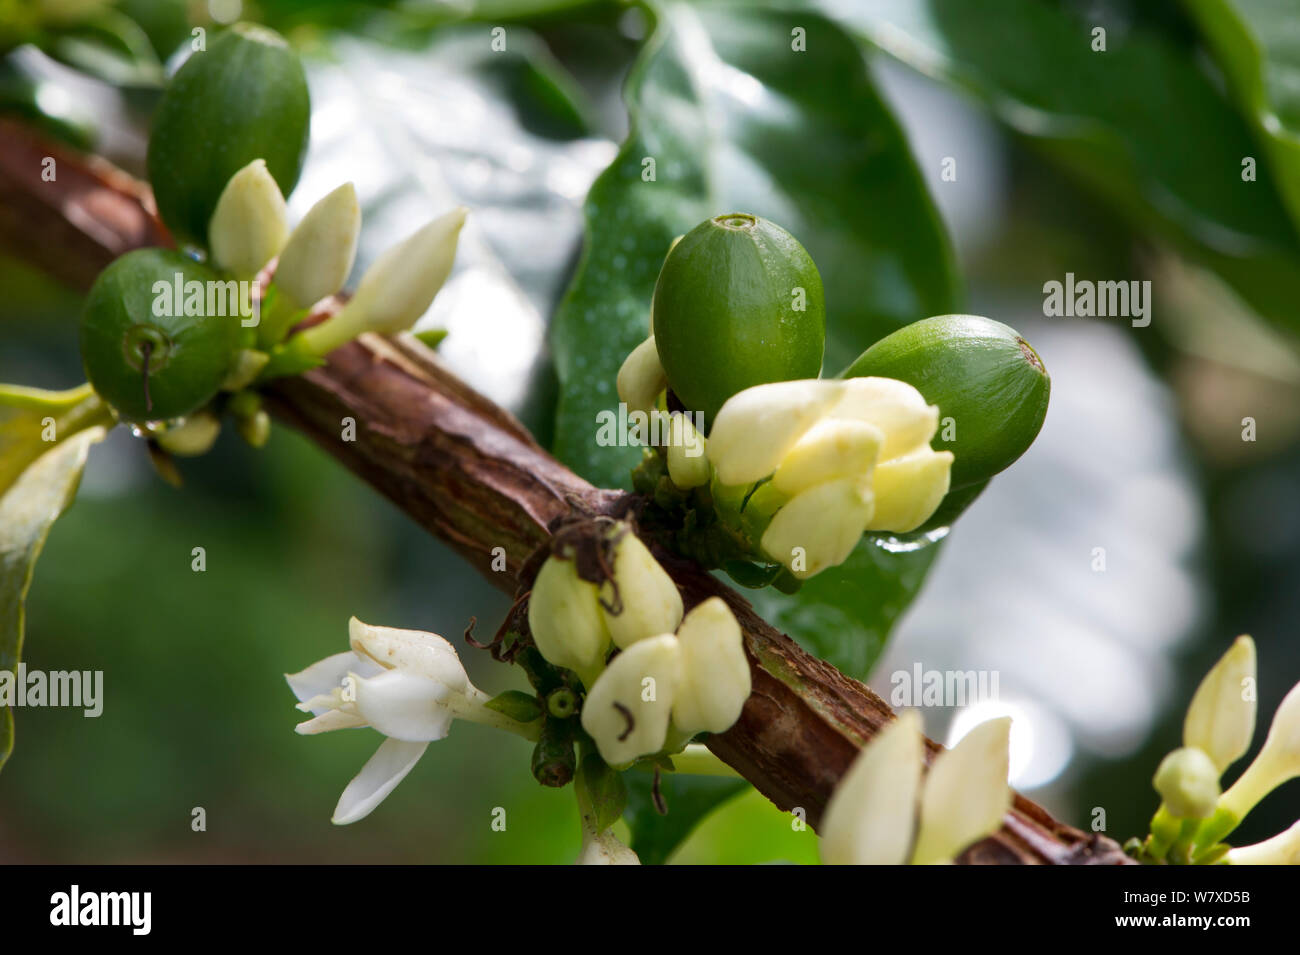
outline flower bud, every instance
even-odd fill
[[[157,435],[157,443],[165,450],[178,456],[197,456],[206,453],[215,443],[221,428],[219,416],[205,410],[187,416],[180,424]]]
[[[654,336],[652,335],[631,352],[621,366],[616,379],[616,386],[619,397],[627,406],[629,412],[638,411],[649,413],[655,408],[659,396],[668,385],[656,348]]]
[[[971,844],[998,830],[1012,798],[1008,782],[1011,719],[1004,717],[989,720],[977,725],[952,748],[936,756],[924,781],[919,827],[912,863],[917,865],[949,862]]]
[[[1257,706],[1254,695],[1246,692],[1247,681],[1253,686],[1256,673],[1256,655],[1253,641],[1248,635],[1237,638],[1229,649],[1202,680],[1188,708],[1183,729],[1184,747],[1194,747],[1204,752],[1213,762],[1220,774],[1247,751],[1253,736]]]
[[[246,417],[241,417],[236,420],[236,426],[239,434],[250,447],[257,449],[263,448],[269,439],[271,428],[271,420],[269,415],[264,409],[258,408]]]
[[[534,642],[542,656],[551,663],[574,671],[589,689],[601,671],[611,638],[600,606],[597,586],[578,577],[575,563],[552,555],[543,564],[536,577],[529,602],[528,619]]]
[[[640,860],[635,851],[625,845],[609,830],[599,833],[591,832],[584,829],[580,852],[575,864],[580,865],[641,865]]]
[[[589,690],[581,715],[582,726],[595,742],[603,759],[612,766],[627,764],[642,756],[658,752],[664,747],[680,668],[680,646],[677,638],[669,633],[639,641],[615,657]]]
[[[697,429],[687,413],[675,413],[670,417],[667,453],[667,464],[669,475],[674,485],[684,490],[709,484],[711,476],[711,469],[705,453],[705,439]]]
[[[355,294],[336,316],[299,334],[302,346],[317,355],[323,355],[364,332],[391,334],[408,329],[425,313],[450,273],[457,246],[458,236],[468,212],[462,206],[436,219],[400,243],[384,252],[365,273]]]
[[[1226,810],[1238,819],[1242,818],[1265,796],[1274,789],[1300,774],[1300,683],[1285,696],[1275,714],[1268,734],[1262,748],[1248,768],[1220,800],[1220,809]]]
[[[690,733],[703,732],[722,733],[736,722],[751,691],[751,674],[744,650],[741,629],[730,609],[721,598],[712,597],[693,608],[683,621],[677,634],[681,652],[681,670],[672,710],[673,723],[677,728]]]
[[[600,588],[601,612],[609,634],[615,644],[624,649],[643,639],[675,631],[682,620],[683,603],[675,583],[642,542],[626,525],[622,525],[614,549],[612,582],[606,581]]]
[[[832,794],[822,818],[821,830],[821,855],[826,864],[895,865],[905,863],[912,840],[924,757],[920,717],[909,709],[884,728],[862,749]]]
[[[345,183],[316,203],[293,231],[281,254],[274,279],[275,285],[296,309],[305,308],[338,291],[343,285],[353,265],[361,223],[361,214],[353,183]]]
[[[1300,820],[1277,836],[1256,844],[1233,848],[1227,853],[1226,860],[1229,865],[1300,865]]]
[[[878,463],[872,478],[875,509],[866,529],[901,533],[916,529],[933,514],[948,492],[950,472],[954,459],[952,451],[935,452],[926,445],[908,455]]]
[[[1214,813],[1220,795],[1219,776],[1221,771],[1204,751],[1194,747],[1182,747],[1171,752],[1161,762],[1154,776],[1153,784],[1170,813],[1181,819],[1204,819]]]
[[[284,247],[288,234],[286,203],[278,186],[262,159],[255,159],[232,176],[219,198],[209,226],[209,245],[212,261],[218,267],[242,278],[252,278]]]
[[[829,567],[837,566],[846,559],[860,540],[873,512],[871,492],[856,479],[841,479],[817,485],[794,496],[776,513],[761,538],[761,549],[772,559],[786,566],[796,578],[806,579]]]

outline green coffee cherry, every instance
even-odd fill
[[[80,336],[83,364],[94,390],[125,418],[137,421],[165,420],[185,416],[206,404],[217,392],[234,364],[240,331],[240,316],[193,314],[207,308],[207,290],[221,286],[220,277],[209,268],[172,250],[146,249],[126,253],[107,267],[92,286],[84,307]]]
[[[689,232],[669,251],[654,292],[652,323],[657,350],[672,391],[687,409],[701,411],[710,422],[728,398],[751,385],[819,376],[825,344],[825,313],[822,281],[810,256],[793,236],[770,221],[746,213],[715,216]]]
[[[995,321],[971,315],[946,315],[918,321],[883,338],[861,355],[843,374],[844,378],[874,376],[898,379],[914,386],[928,402],[939,406],[940,426],[931,446],[936,450],[950,450],[955,454],[949,494],[982,482],[1011,465],[1036,439],[1046,415],[1051,381],[1038,354],[1014,329]]]
[[[212,40],[207,50],[194,52],[172,79],[155,114],[148,152],[148,172],[161,218],[178,239],[202,246],[207,244],[209,221],[231,176],[260,157],[286,197],[297,183],[309,137],[310,103],[305,74],[297,56],[276,32],[260,26],[238,23]]]

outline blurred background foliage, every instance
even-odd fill
[[[1176,738],[1194,684],[1235,633],[1252,632],[1260,646],[1261,723],[1300,674],[1300,412],[1297,98],[1286,78],[1299,62],[1278,5],[1248,0],[851,0],[678,3],[261,0],[124,0],[80,18],[50,20],[51,2],[0,0],[0,107],[139,173],[157,90],[193,27],[254,18],[282,30],[307,58],[313,97],[313,146],[290,212],[296,217],[341,180],[355,180],[366,216],[356,276],[377,251],[453,202],[473,208],[452,279],[423,323],[450,330],[440,352],[468,381],[514,409],[577,470],[606,484],[626,483],[626,459],[594,447],[593,413],[612,404],[617,362],[644,335],[650,290],[669,240],[709,214],[740,208],[775,218],[808,245],[827,283],[831,374],[893,326],[960,308],[1012,323],[1035,344],[1053,375],[1053,403],[1040,443],[992,486],[943,543],[865,542],[851,562],[790,597],[760,594],[768,618],[889,698],[893,675],[913,668],[998,671],[1002,701],[1020,720],[1015,784],[1067,820],[1086,826],[1099,806],[1112,837],[1141,833],[1156,801],[1149,775]],[[296,433],[277,427],[267,449],[253,453],[228,433],[208,457],[183,464],[186,488],[173,491],[154,477],[140,445],[121,429],[93,451],[78,501],[52,532],[30,596],[26,660],[30,668],[105,671],[105,714],[92,721],[71,710],[18,711],[18,745],[0,780],[0,859],[7,861],[569,862],[577,853],[574,799],[531,780],[527,745],[460,724],[369,819],[341,829],[327,822],[338,793],[379,741],[371,732],[302,739],[282,676],[345,646],[347,617],[459,636],[472,615],[494,627],[508,601]],[[746,787],[681,787],[665,826],[635,797],[628,813],[644,857],[687,862],[814,861],[816,840]],[[52,284],[9,250],[0,254],[0,380],[53,388],[81,382],[75,335],[80,295]],[[1042,285],[1069,272],[1090,279],[1151,279],[1155,312],[1147,329],[1114,319],[1043,318]],[[1295,820],[1295,782],[1251,814],[1241,841],[1267,837]],[[490,692],[523,685],[519,676],[465,647],[472,679]],[[927,732],[941,740],[989,708],[926,709]],[[194,546],[207,549],[206,573],[189,569]],[[206,809],[207,832],[191,832],[191,810]],[[1242,441],[1242,418],[1257,419],[1258,441]],[[805,31],[807,51],[790,58],[794,30]],[[506,27],[506,51],[489,47],[495,26]],[[645,156],[657,157],[656,182],[642,180]],[[507,809],[506,831],[490,828],[494,808]],[[1107,548],[1107,570],[1094,571],[1094,547]]]

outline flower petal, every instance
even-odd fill
[[[356,653],[369,659],[385,669],[399,669],[442,685],[455,692],[465,692],[468,684],[467,675],[455,649],[446,639],[434,633],[368,625],[354,617],[349,620],[350,643]]]
[[[917,840],[912,862],[919,865],[950,861],[969,845],[998,829],[1011,801],[1011,792],[1008,784],[1010,717],[987,720],[976,726],[951,749],[941,753],[935,758],[925,779]]]
[[[920,716],[914,711],[906,710],[863,748],[831,796],[822,819],[821,855],[826,864],[855,864],[896,865],[905,863],[914,828],[923,759],[923,741]]]
[[[453,693],[446,686],[400,670],[389,670],[371,679],[355,679],[355,710],[369,725],[390,738],[413,742],[427,742],[442,739],[448,734],[454,715],[444,702]]]
[[[847,419],[824,419],[813,426],[789,451],[774,474],[772,482],[777,490],[791,496],[818,484],[844,478],[855,478],[865,483],[871,474],[884,440],[884,432],[869,423]]]
[[[772,474],[798,440],[830,409],[839,401],[849,383],[837,380],[806,379],[765,384],[746,389],[730,397],[715,417],[707,442],[707,455],[723,484],[732,485],[752,483]]]
[[[883,432],[885,439],[880,453],[881,461],[899,457],[928,444],[938,428],[938,408],[927,404],[920,392],[909,384],[894,379],[875,377],[848,378],[838,402],[830,412],[832,417],[855,419],[873,424]]]
[[[844,561],[855,548],[871,518],[873,510],[871,493],[861,488],[856,479],[844,479],[815,486],[797,494],[777,512],[761,538],[761,547],[772,559],[785,565],[796,578],[805,579]]]
[[[429,745],[423,742],[407,742],[389,739],[384,741],[355,778],[351,781],[342,794],[332,817],[332,822],[337,825],[346,825],[357,821],[370,814],[410,771]]]
[[[908,455],[877,463],[872,480],[875,508],[867,527],[872,530],[903,532],[913,530],[923,524],[938,508],[949,488],[951,468],[955,456],[949,451],[935,452],[926,446]]]
[[[304,703],[317,697],[328,695],[340,685],[349,672],[357,672],[363,675],[372,675],[365,672],[368,664],[374,673],[379,671],[378,667],[351,651],[346,651],[325,658],[295,674],[286,674],[285,678],[297,699]],[[313,708],[318,716],[325,708]]]
[[[310,719],[296,725],[295,732],[301,735],[314,735],[341,729],[362,728],[368,726],[364,718],[357,714],[343,710],[330,709]]]
[[[1239,865],[1300,865],[1300,820],[1291,827],[1275,836],[1260,843],[1233,848],[1227,853],[1226,860],[1228,864]]]
[[[1183,725],[1184,746],[1198,749],[1207,754],[1221,773],[1247,751],[1254,733],[1257,705],[1255,694],[1247,692],[1247,686],[1253,687],[1256,675],[1256,653],[1253,641],[1248,635],[1238,637],[1202,680],[1191,701]]]

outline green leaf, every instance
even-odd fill
[[[652,792],[653,773],[634,771],[623,774],[627,787],[627,809],[624,816],[632,832],[631,847],[645,865],[663,864],[679,844],[684,841],[702,819],[721,804],[746,789],[749,784],[745,780],[737,778],[684,775],[668,772],[660,774],[660,793],[669,811],[662,816],[657,810]]]
[[[58,444],[41,456],[14,481],[0,497],[0,668],[16,675],[22,647],[26,597],[31,583],[35,563],[53,523],[70,504],[75,494],[90,446],[103,438],[106,429],[97,426],[79,432]],[[4,707],[0,712],[0,768],[6,762],[12,750],[14,737],[12,708]]]
[[[535,695],[517,690],[510,690],[502,693],[483,704],[488,708],[501,713],[518,722],[527,723],[537,719],[541,716],[542,712]]]
[[[766,589],[747,596],[759,612],[777,628],[783,630],[813,654],[825,660],[850,677],[865,680],[883,650],[895,623],[915,598],[940,547],[929,538],[905,542],[893,542],[868,536],[860,543],[844,564],[824,571],[807,580],[797,594],[788,597]]]
[[[731,3],[697,6],[667,2],[657,7],[659,20],[625,86],[632,131],[615,160],[591,188],[586,205],[586,243],[580,268],[552,325],[550,338],[561,390],[554,448],[560,458],[588,479],[604,486],[626,486],[639,450],[597,446],[597,413],[616,409],[615,376],[623,358],[646,337],[652,289],[671,240],[712,215],[741,210],[769,218],[791,232],[809,250],[823,277],[828,319],[826,369],[833,374],[883,334],[914,320],[955,310],[959,296],[952,252],[899,127],[872,85],[862,55],[851,38],[832,22],[806,12],[794,14]],[[805,28],[810,52],[792,51],[791,34],[796,27]]]
[[[53,447],[54,442],[61,440],[90,425],[107,423],[111,417],[88,383],[80,387],[63,391],[51,391],[12,385],[0,385],[0,495],[4,494],[34,461]]]
[[[1294,0],[1183,0],[1199,22],[1222,67],[1237,98],[1255,124],[1257,134],[1266,145],[1293,221],[1300,222],[1300,32]]]
[[[445,329],[450,332],[438,349],[443,360],[474,387],[519,414],[544,442],[553,422],[553,383],[538,360],[545,333],[545,319],[562,293],[580,239],[582,196],[615,151],[613,145],[579,129],[579,119],[591,109],[575,97],[574,85],[537,36],[523,26],[510,26],[506,51],[493,52],[485,26],[459,26],[424,32],[415,48],[394,47],[356,36],[328,33],[328,58],[307,58],[310,88],[340,121],[314,127],[303,183],[293,201],[304,213],[309,203],[344,180],[355,182],[363,213],[354,284],[379,254],[435,216],[459,204],[472,210],[458,247],[454,271],[416,333]]]
[[[1242,181],[1242,159],[1259,151],[1250,126],[1198,62],[1195,52],[1147,24],[1112,25],[1104,53],[1091,50],[1094,22],[1068,5],[1030,0],[883,0],[867,5],[826,0],[817,4],[872,43],[926,74],[963,86],[979,96],[1003,123],[1036,143],[1051,158],[1110,201],[1136,225],[1166,239],[1219,272],[1259,313],[1293,329],[1298,327],[1294,303],[1300,296],[1300,245],[1268,163],[1259,162],[1257,182]]]

